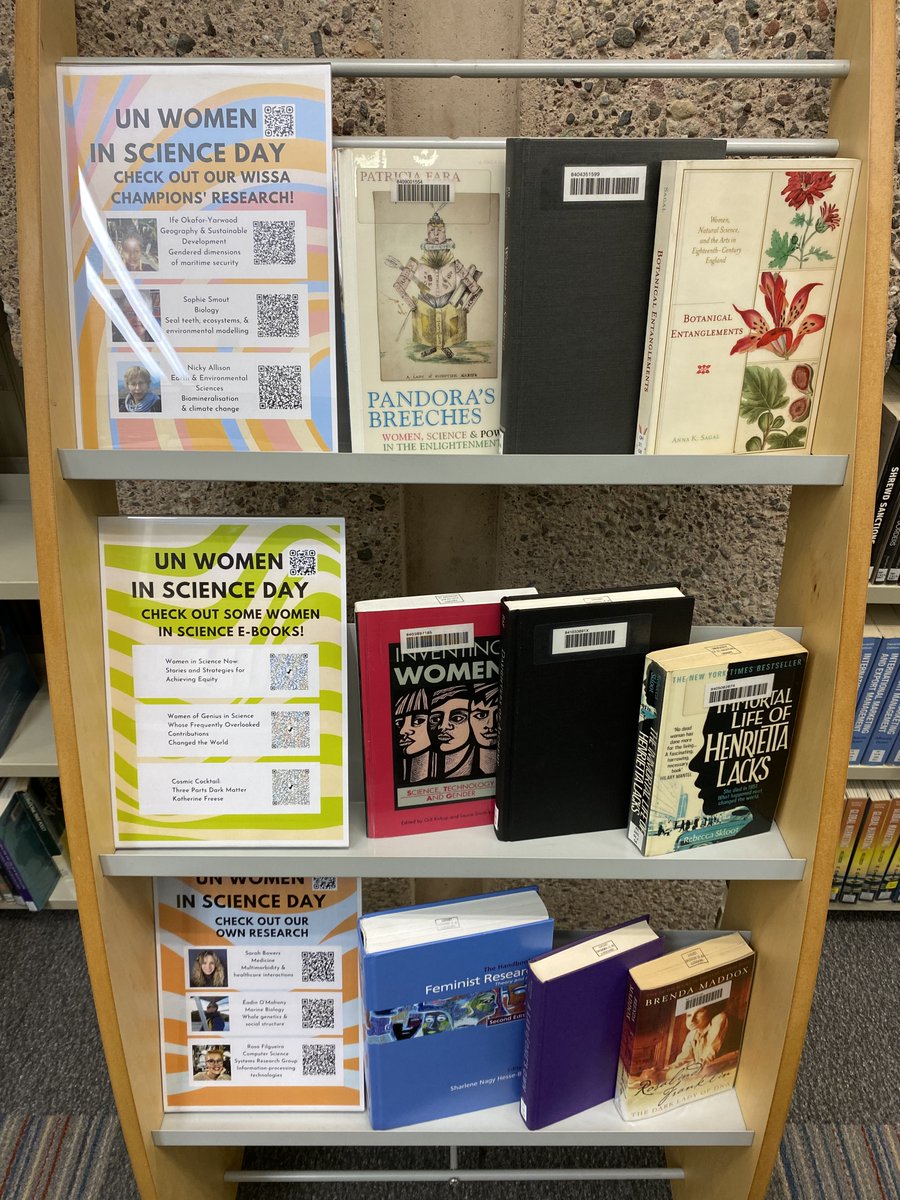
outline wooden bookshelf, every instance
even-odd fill
[[[736,1094],[731,1136],[723,1137],[712,1122],[688,1141],[659,1132],[654,1143],[666,1146],[671,1166],[685,1171],[672,1185],[677,1200],[762,1200],[779,1146],[804,1039],[822,940],[845,780],[866,593],[866,571],[879,423],[891,207],[895,56],[893,7],[871,0],[843,0],[835,56],[853,64],[848,75],[834,81],[829,132],[843,154],[863,159],[862,183],[848,253],[816,438],[816,456],[791,470],[833,472],[794,480],[785,559],[776,620],[779,625],[802,626],[810,655],[806,693],[815,699],[801,713],[778,829],[793,858],[807,860],[801,878],[738,878],[730,885],[723,924],[752,931],[759,962]],[[362,1119],[330,1138],[316,1121],[221,1117],[210,1120],[162,1117],[150,857],[145,876],[115,869],[108,771],[96,517],[117,513],[114,484],[122,469],[108,454],[92,458],[76,453],[55,80],[56,61],[76,53],[73,0],[19,0],[17,7],[17,132],[22,321],[38,572],[59,764],[88,962],[106,1055],[124,1134],[143,1200],[232,1198],[236,1184],[224,1175],[239,1165],[242,1143],[300,1141],[364,1144],[373,1141]],[[665,460],[583,464],[563,482],[692,482]],[[376,465],[348,463],[344,456],[320,456],[305,470],[327,479],[371,478]],[[160,457],[158,469],[182,478],[211,478],[212,459],[185,453],[177,464]],[[421,1126],[384,1140],[385,1144],[447,1143],[446,1133]],[[491,1131],[492,1144],[536,1145],[542,1140],[501,1125]],[[771,464],[762,460],[728,459],[728,483]],[[266,478],[267,462],[236,457],[228,469]],[[480,1140],[470,1122],[450,1131],[453,1145]],[[618,1144],[638,1144],[642,1135],[621,1129]],[[515,483],[514,465],[500,465],[498,479]],[[587,1130],[586,1144],[603,1144],[600,1126]],[[442,864],[441,870],[472,869],[466,859]],[[618,73],[631,75],[635,64],[622,59]],[[467,468],[443,481],[460,483]]]

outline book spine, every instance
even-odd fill
[[[836,853],[830,900],[836,902],[846,876],[849,862],[853,852],[867,800],[864,796],[847,796],[845,803],[840,836]]]
[[[900,831],[900,799],[895,798],[890,801],[883,820],[876,835],[873,853],[860,895],[860,900],[872,901],[878,898]]]
[[[882,526],[886,531],[880,555],[875,565],[875,570],[873,582],[878,585],[892,582],[891,574],[895,583],[900,575],[900,569],[896,566],[898,550],[900,546],[900,487],[895,483],[895,496],[888,515],[885,519]]]
[[[874,514],[869,573],[869,582],[875,581],[877,568],[883,553],[889,530],[895,502],[895,493],[900,493],[900,489],[895,486],[900,475],[900,463],[894,462],[889,466],[887,476],[881,483]]]
[[[22,801],[45,848],[51,856],[59,855],[61,846],[50,828],[43,809],[38,799],[29,788],[20,793],[22,797]]]
[[[521,1084],[520,1114],[528,1129],[537,1129],[547,1122],[542,1121],[541,1092],[543,1082],[541,1076],[541,1031],[543,1027],[546,991],[546,985],[541,983],[529,967],[527,981],[523,1060]]]
[[[674,250],[672,237],[676,224],[676,182],[678,175],[678,163],[674,160],[666,160],[661,165],[658,207],[653,249],[649,303],[638,409],[635,454],[654,454],[663,374],[664,348],[660,346],[669,306],[673,273],[671,266]]]
[[[511,813],[510,808],[512,763],[514,754],[514,720],[515,694],[513,642],[516,622],[501,601],[500,638],[500,659],[497,751],[494,814],[494,829],[499,840],[510,840]]]
[[[629,1119],[627,1104],[627,1085],[631,1070],[640,995],[640,990],[629,973],[627,987],[616,1081],[615,1104],[624,1119]]]
[[[900,892],[900,842],[895,844],[889,865],[875,898],[880,901],[888,901],[895,900]]]
[[[885,814],[885,807],[890,802],[883,800],[870,800],[862,822],[861,830],[838,899],[841,904],[855,904],[859,898],[874,849],[877,832]]]
[[[864,636],[862,646],[857,689],[857,708],[874,661],[876,652],[882,639],[877,636]]]
[[[0,868],[0,900],[9,903],[23,903],[18,895],[13,889],[8,878],[3,870]]]
[[[900,731],[900,670],[895,670],[890,690],[881,705],[878,717],[860,761],[865,765],[885,765],[890,757],[895,742]]]
[[[500,424],[502,433],[501,448],[502,453],[514,453],[518,450],[519,430],[515,409],[521,353],[521,347],[518,335],[521,317],[520,306],[522,302],[519,288],[510,288],[510,264],[523,261],[520,256],[528,252],[520,243],[523,231],[522,214],[524,210],[527,142],[523,139],[508,139],[506,147],[505,180],[505,230],[503,268],[503,283],[502,348],[500,386]]]
[[[893,638],[885,638],[870,672],[863,696],[857,709],[851,740],[850,761],[851,765],[861,763],[867,746],[878,718],[881,707],[892,684],[900,656],[900,642]]]
[[[646,697],[648,707],[653,708],[654,716],[645,720],[643,701],[639,713],[639,729],[627,836],[643,855],[647,853],[648,834],[655,781],[666,674],[653,659],[648,657],[645,666],[642,700]]]
[[[23,901],[26,908],[30,911],[38,911],[37,906],[31,893],[13,858],[10,854],[4,842],[0,839],[0,867],[9,880],[15,890]]]

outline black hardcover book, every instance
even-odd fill
[[[501,406],[504,453],[633,453],[644,348],[661,160],[673,158],[724,158],[725,140],[675,139],[550,139],[512,138],[507,140],[506,277]]]
[[[602,593],[511,598],[501,603],[501,685],[496,794],[495,829],[500,840],[521,840],[627,826],[645,656],[650,651],[689,642],[694,600],[673,584],[637,589],[619,589]]]
[[[872,546],[870,561],[869,581],[875,583],[888,582],[887,570],[898,542],[897,527],[900,516],[898,505],[900,501],[900,370],[893,366],[885,376],[883,396],[879,447],[878,474],[873,521]]]

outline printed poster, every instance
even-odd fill
[[[66,64],[59,68],[78,446],[86,448],[291,451],[336,449],[331,158],[330,71],[327,65],[185,64],[137,64],[128,73],[119,65]]]
[[[215,846],[347,846],[346,648],[343,520],[320,518],[281,520],[264,518],[202,519],[120,517],[99,519],[110,751],[116,846],[170,846],[179,842]]]
[[[217,877],[155,880],[155,898],[165,1111],[363,1109],[363,1098],[356,925],[360,908],[359,880],[330,877],[272,878]]]

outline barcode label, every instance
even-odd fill
[[[719,705],[750,700],[765,699],[772,695],[774,688],[774,675],[756,676],[752,681],[748,681],[744,683],[732,682],[709,685],[705,691],[704,707],[708,708]]]
[[[605,941],[593,944],[591,947],[597,958],[601,960],[619,952],[619,948],[616,942],[612,939],[606,939]]]
[[[564,167],[563,198],[564,202],[632,201],[643,201],[645,197],[646,179],[646,166],[612,167]]]
[[[402,655],[449,649],[453,650],[471,648],[475,646],[474,624],[459,624],[428,628],[400,630],[400,651]]]
[[[455,186],[452,182],[432,183],[426,183],[418,181],[395,181],[392,185],[391,198],[393,203],[419,203],[426,202],[431,204],[452,202],[455,198]]]
[[[731,991],[731,981],[729,980],[721,985],[703,992],[683,997],[677,1001],[675,1011],[676,1016],[687,1012],[691,1012],[701,1007],[705,1007],[728,998]]]
[[[552,655],[624,648],[627,644],[627,622],[589,626],[572,626],[553,629],[551,641],[551,651]]]

